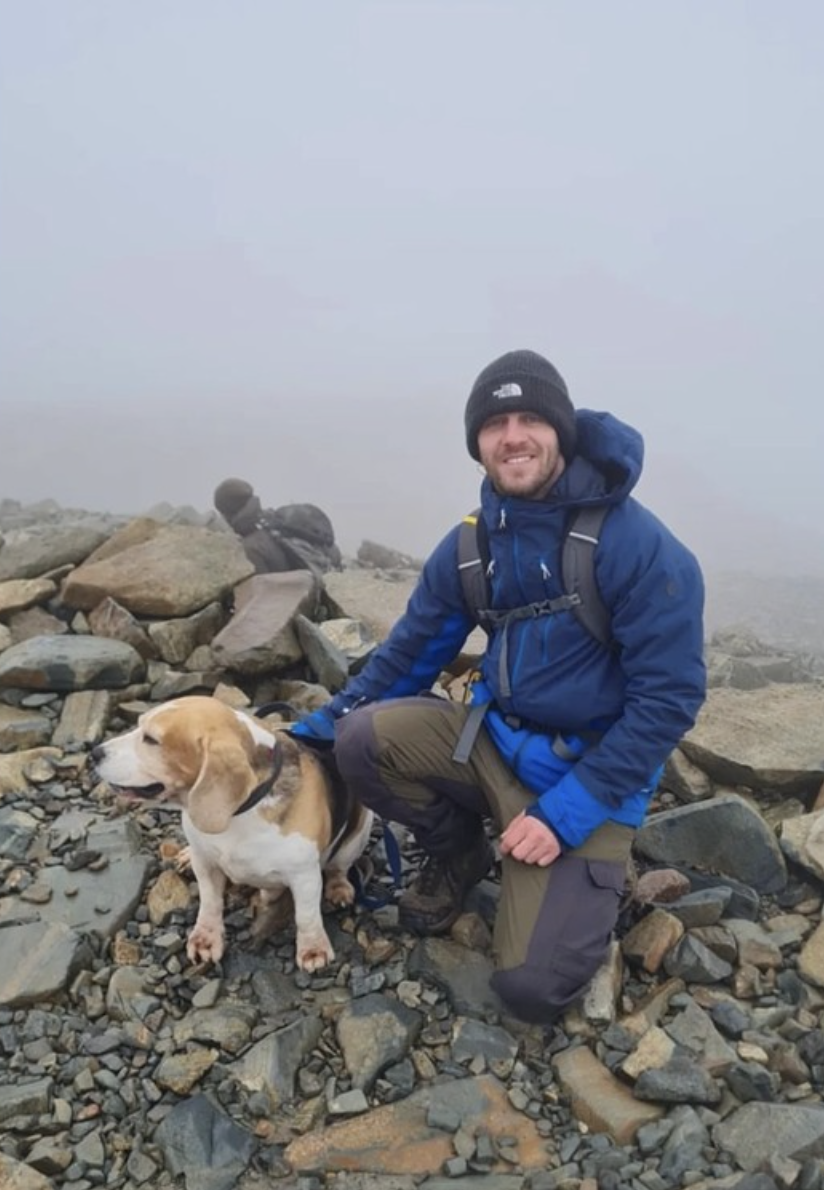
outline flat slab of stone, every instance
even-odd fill
[[[148,855],[117,859],[99,872],[89,870],[71,871],[62,866],[47,867],[41,873],[38,881],[50,889],[52,895],[47,903],[36,906],[42,920],[63,922],[80,932],[93,932],[110,939],[128,921],[141,899],[152,862]]]
[[[562,1088],[569,1097],[574,1115],[594,1132],[607,1133],[620,1145],[630,1144],[639,1128],[661,1118],[665,1109],[659,1105],[637,1100],[630,1089],[601,1064],[592,1052],[585,1046],[576,1046],[561,1052],[553,1060],[553,1065]]]
[[[751,1102],[745,1104],[713,1128],[713,1142],[731,1153],[745,1171],[752,1172],[767,1167],[769,1162],[777,1157],[803,1161],[806,1157],[824,1157],[824,1105],[761,1103]]]
[[[65,925],[81,933],[94,933],[107,938],[112,937],[127,921],[140,901],[152,866],[151,858],[139,852],[140,834],[132,820],[125,816],[117,819],[101,819],[92,814],[74,808],[51,825],[52,846],[61,847],[70,839],[81,850],[88,850],[108,860],[99,871],[86,866],[73,870],[61,864],[47,865],[38,874],[37,885],[46,895],[34,903],[13,895],[0,899],[0,928],[10,921],[26,920]]]
[[[641,853],[651,859],[668,864],[686,864],[702,871],[720,873],[738,880],[761,893],[777,892],[785,887],[787,878],[786,862],[773,830],[750,804],[737,794],[722,794],[710,800],[651,815],[636,836],[635,845]]]
[[[334,605],[333,610],[342,616],[363,622],[377,642],[385,640],[395,623],[403,613],[419,578],[418,574],[410,573],[391,581],[379,572],[355,568],[324,575],[323,584]]]
[[[319,589],[318,580],[308,571],[289,571],[280,573],[255,575],[238,586],[235,592],[235,611],[229,622],[212,640],[211,647],[214,658],[220,666],[244,674],[259,674],[287,667],[300,660],[304,654],[292,622],[298,614],[311,615],[317,604]]]
[[[40,921],[5,927],[2,931],[3,962],[0,966],[0,1006],[7,1008],[27,1005],[53,997],[63,989],[78,968],[92,957],[88,945],[75,931],[60,923]]]
[[[35,637],[12,646],[0,655],[0,685],[31,690],[62,692],[89,689],[123,688],[140,679],[145,671],[145,661],[131,645],[116,640],[79,635],[45,636]]]
[[[60,748],[45,746],[21,751],[0,755],[0,797],[24,793],[29,789],[28,771],[42,764],[57,760],[62,756]]]
[[[39,711],[0,704],[0,752],[6,753],[50,744],[53,728],[53,720]]]
[[[0,1186],[5,1190],[52,1190],[53,1182],[31,1166],[0,1153]]]
[[[229,594],[235,586],[254,571],[238,539],[232,535],[194,526],[166,525],[142,517],[114,535],[96,555],[68,575],[63,585],[61,596],[67,606],[88,612],[108,596],[135,615],[171,617],[188,615]]]
[[[774,684],[759,690],[711,689],[694,728],[681,742],[682,751],[717,782],[773,790],[802,793],[815,790],[824,778],[824,684]]]
[[[113,701],[111,692],[107,690],[83,691],[70,692],[64,700],[59,722],[52,737],[53,744],[64,749],[72,750],[99,742],[103,737]]]
[[[8,614],[30,607],[36,603],[45,602],[56,593],[57,587],[52,580],[44,578],[0,581],[0,614]]]
[[[519,1163],[525,1170],[540,1169],[546,1165],[545,1143],[536,1130],[533,1122],[512,1107],[508,1100],[505,1086],[490,1074],[476,1078],[462,1079],[423,1088],[401,1101],[305,1135],[290,1143],[285,1152],[286,1159],[295,1170],[356,1171],[381,1174],[422,1175],[439,1170],[454,1153],[451,1134],[427,1125],[427,1111],[441,1107],[459,1116],[463,1127],[470,1133],[486,1132],[494,1139],[508,1137],[513,1140]],[[503,1161],[492,1167],[493,1172],[505,1173],[510,1167]]]
[[[14,540],[5,544],[0,554],[0,580],[32,578],[69,564],[74,565],[81,562],[105,541],[111,532],[111,527],[65,523],[41,528],[36,532],[23,532]]]

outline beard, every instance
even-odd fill
[[[522,467],[513,467],[491,461],[484,464],[487,475],[498,494],[526,500],[535,500],[543,498],[550,490],[563,472],[565,467],[564,459],[559,453],[551,457],[531,460]]]

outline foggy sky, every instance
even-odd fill
[[[464,449],[462,409],[476,372],[503,351],[526,346],[548,355],[566,377],[576,405],[609,410],[642,430],[648,463],[637,495],[683,536],[707,566],[823,572],[824,315],[824,6],[817,2],[654,0],[373,0],[183,0],[138,4],[117,0],[0,0],[0,495],[28,502],[50,497],[69,507],[137,513],[163,500],[208,510],[214,485],[229,474],[251,479],[266,505],[311,499],[328,509],[347,553],[366,536],[423,555],[475,501],[480,475]]]

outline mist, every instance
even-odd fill
[[[0,2],[0,495],[28,503],[51,497],[65,507],[137,513],[163,501],[209,510],[215,484],[230,474],[253,481],[265,505],[310,499],[327,509],[346,553],[367,537],[421,556],[476,502],[480,474],[465,450],[462,411],[475,374],[501,352],[525,346],[547,355],[565,376],[576,406],[611,410],[644,434],[647,462],[637,495],[693,547],[705,567],[824,574],[822,344],[824,297],[824,159],[818,146],[824,121],[824,7],[799,0],[793,4],[502,0],[273,4],[265,0],[178,0],[165,4]]]

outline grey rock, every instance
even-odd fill
[[[491,960],[486,956],[445,939],[437,938],[426,938],[418,943],[409,960],[409,974],[414,978],[425,975],[445,990],[456,1013],[482,1015],[486,1012],[500,1012],[503,1007],[499,998],[488,984],[494,969]]]
[[[234,587],[254,571],[238,541],[228,535],[197,527],[166,525],[146,518],[128,524],[107,542],[105,549],[70,573],[63,585],[62,598],[66,606],[88,612],[108,596],[136,615],[167,617],[186,616],[230,594]]]
[[[20,861],[24,858],[39,828],[38,820],[24,810],[7,807],[0,809],[0,857],[14,861]]]
[[[669,1122],[672,1128],[664,1143],[658,1172],[668,1185],[680,1185],[682,1176],[689,1170],[702,1170],[705,1164],[704,1150],[710,1142],[710,1132],[695,1109],[686,1105],[674,1108],[669,1117]]]
[[[152,864],[150,856],[115,856],[98,872],[85,867],[81,870],[74,870],[70,867],[55,865],[45,868],[41,874],[41,883],[50,891],[49,899],[37,908],[44,922],[63,922],[78,931],[93,933],[104,938],[110,938],[123,926],[133,913],[145,889]],[[93,835],[88,843],[93,851]]]
[[[66,565],[76,565],[82,562],[109,537],[112,531],[112,526],[85,524],[73,524],[65,522],[55,526],[42,527],[38,532],[22,533],[14,540],[7,540],[0,554],[0,580],[30,578],[45,574]]]
[[[225,623],[226,618],[221,603],[213,602],[188,617],[150,622],[147,627],[148,634],[157,652],[163,660],[173,666],[183,664],[198,646],[208,644]]]
[[[0,1152],[0,1185],[6,1190],[53,1190],[54,1182],[28,1164],[14,1159]]]
[[[780,845],[786,857],[820,880],[824,880],[824,811],[820,809],[784,821],[781,826]]]
[[[19,1115],[42,1115],[50,1111],[54,1083],[52,1078],[42,1078],[35,1081],[28,1081],[9,1086],[0,1086],[0,1123]]]
[[[19,708],[0,705],[0,752],[10,752],[28,748],[33,748],[50,742],[53,729],[52,720],[47,716],[33,709]]]
[[[99,1168],[103,1166],[105,1161],[105,1149],[101,1138],[98,1132],[90,1132],[74,1146],[74,1156],[76,1160],[94,1168]]]
[[[120,640],[132,645],[139,654],[148,660],[157,657],[158,651],[147,630],[130,611],[123,607],[113,598],[108,595],[89,611],[88,620],[90,630],[94,635]]]
[[[369,1103],[364,1092],[361,1088],[355,1088],[332,1097],[329,1102],[330,1116],[342,1116],[359,1115],[369,1110]]]
[[[681,748],[676,748],[667,761],[661,780],[661,789],[671,792],[679,801],[689,804],[709,798],[713,793],[713,783],[706,773],[690,761]]]
[[[122,966],[113,971],[106,990],[106,1011],[112,1021],[143,1020],[161,1005],[158,997],[147,990],[147,971],[143,968],[127,966]]]
[[[723,1001],[710,1007],[709,1012],[711,1020],[723,1034],[736,1040],[740,1038],[746,1030],[752,1027],[751,1018],[740,1006],[729,1001]]]
[[[352,1001],[338,1019],[337,1033],[342,1053],[354,1087],[368,1090],[384,1069],[404,1058],[420,1033],[424,1020],[421,1013],[379,993],[373,993]]]
[[[748,1172],[758,1171],[774,1154],[800,1161],[808,1157],[824,1157],[824,1107],[820,1105],[788,1104],[772,1104],[752,1102],[744,1105],[714,1127],[712,1131],[713,1142],[732,1153],[741,1168]]]
[[[0,930],[3,950],[3,961],[0,967],[0,1007],[23,1007],[57,995],[67,984],[76,971],[91,959],[88,944],[77,932],[60,923],[35,921],[19,925],[10,925]]]
[[[679,919],[687,929],[696,927],[713,925],[720,921],[732,898],[732,890],[726,886],[717,885],[710,888],[693,891],[678,899],[667,903],[666,910]]]
[[[713,1078],[700,1066],[687,1057],[675,1055],[664,1067],[644,1071],[637,1080],[634,1087],[634,1093],[637,1099],[662,1103],[695,1104],[715,1104],[721,1100],[721,1090]]]
[[[694,936],[688,934],[683,936],[667,954],[664,960],[664,968],[669,976],[682,978],[689,983],[713,984],[729,978],[733,969],[730,963],[721,958]]]
[[[349,666],[346,656],[320,628],[304,615],[297,614],[294,623],[300,645],[318,682],[332,693],[340,691],[346,683],[349,673]]]
[[[684,1050],[688,1052],[711,1074],[719,1073],[735,1062],[737,1057],[736,1052],[721,1035],[715,1027],[709,1016],[702,1011],[691,997],[683,1008],[665,1027],[666,1033]]]
[[[299,1066],[319,1040],[322,1027],[319,1017],[309,1015],[273,1032],[254,1045],[232,1068],[233,1077],[250,1091],[266,1091],[273,1110],[295,1097],[295,1079]]]
[[[669,864],[685,864],[720,872],[739,880],[761,892],[778,892],[785,886],[787,878],[786,865],[775,835],[757,812],[740,795],[729,793],[696,805],[682,807],[651,816],[639,831],[636,840],[636,848],[648,858]]]
[[[357,560],[361,566],[382,570],[421,570],[421,563],[410,556],[394,549],[367,539],[363,539],[357,553]]]
[[[194,1041],[217,1045],[231,1054],[236,1054],[243,1050],[250,1040],[253,1025],[257,1017],[256,1007],[245,1003],[224,1001],[211,1008],[195,1008],[174,1024],[173,1032],[176,1043],[182,1045]]]
[[[738,1062],[724,1071],[723,1077],[731,1091],[741,1103],[757,1100],[767,1102],[776,1100],[781,1078],[755,1062]]]
[[[388,636],[394,624],[403,613],[418,579],[418,574],[408,574],[394,579],[379,571],[348,569],[340,572],[330,572],[324,575],[323,583],[332,618],[350,618],[362,622],[376,641],[381,642]]]
[[[821,783],[824,760],[824,684],[818,682],[808,685],[770,685],[761,690],[749,691],[726,689],[710,690],[695,727],[679,744],[689,758],[718,783],[744,786],[768,791],[779,789],[786,793],[812,794]]]
[[[723,874],[704,872],[681,865],[675,865],[676,869],[686,876],[693,891],[718,887],[730,888],[731,896],[726,909],[726,916],[749,920],[757,920],[761,909],[759,894],[751,887],[739,880]]]
[[[482,1056],[489,1069],[500,1078],[507,1078],[511,1072],[518,1053],[519,1043],[506,1029],[470,1018],[458,1017],[453,1028],[452,1053],[454,1060],[460,1063],[468,1063],[478,1056]]]
[[[192,694],[211,692],[216,686],[219,680],[218,672],[208,673],[200,671],[179,672],[167,671],[160,676],[152,685],[152,699],[157,703]]]
[[[304,656],[293,625],[294,617],[300,613],[311,615],[317,604],[319,588],[317,579],[308,571],[294,571],[277,574],[259,574],[240,584],[235,591],[235,611],[229,622],[213,639],[211,649],[217,664],[240,674],[253,675],[290,667]]]
[[[140,679],[144,671],[144,661],[132,647],[124,642],[84,636],[39,636],[13,646],[0,655],[0,686],[9,686],[32,690],[67,691],[88,689],[123,688]]]
[[[358,672],[375,649],[376,642],[365,625],[358,621],[347,618],[323,620],[319,626],[321,632],[345,658],[350,675]]]
[[[69,693],[64,700],[59,722],[51,740],[55,746],[71,751],[96,744],[102,739],[111,713],[112,697],[110,690],[83,690]]]
[[[165,1117],[154,1135],[164,1156],[167,1169],[175,1176],[182,1175],[187,1190],[234,1190],[238,1179],[249,1163],[256,1147],[254,1138],[215,1106],[206,1095],[197,1095],[176,1105]]]

